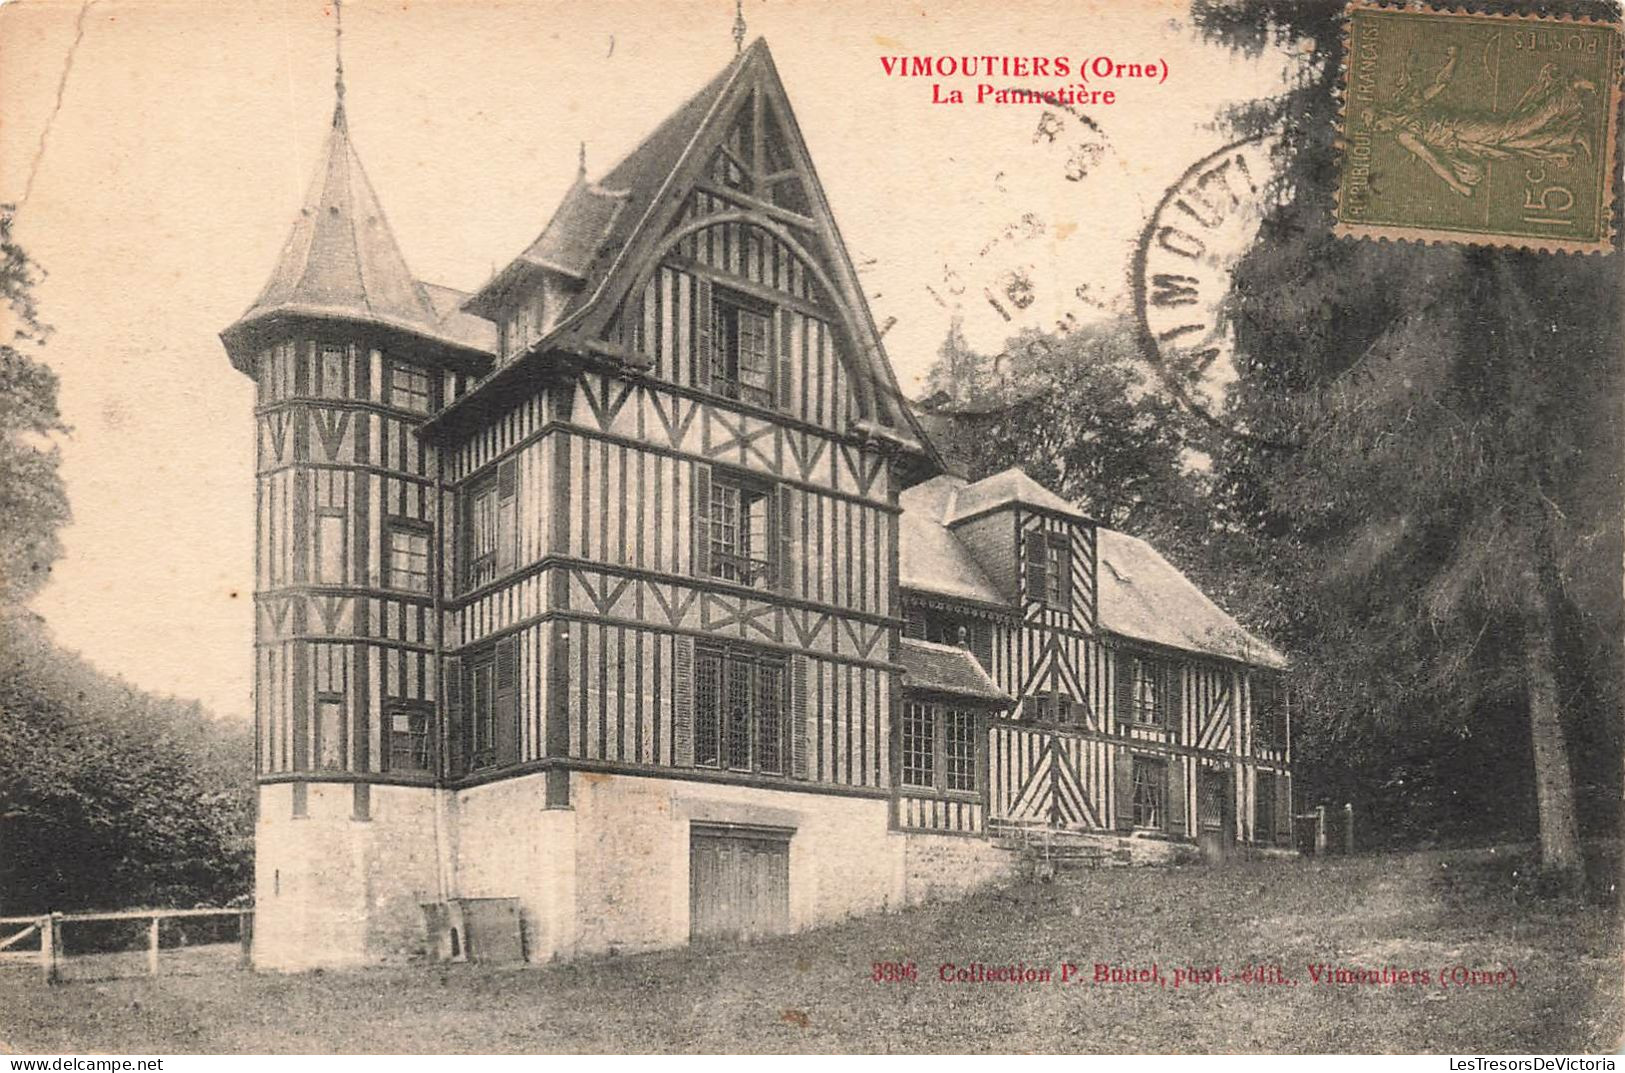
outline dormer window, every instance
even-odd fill
[[[1048,609],[1067,610],[1071,602],[1070,565],[1071,561],[1070,544],[1065,534],[1035,530],[1027,532],[1024,549],[1028,600],[1042,602]]]
[[[713,306],[711,381],[713,389],[722,395],[758,406],[771,407],[773,403],[772,366],[772,318],[769,310],[718,288]]]

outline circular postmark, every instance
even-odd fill
[[[1135,311],[1144,352],[1168,386],[1187,407],[1214,422],[1236,377],[1234,328],[1226,308],[1234,267],[1254,241],[1265,210],[1265,189],[1274,167],[1272,160],[1280,137],[1265,135],[1232,143],[1192,165],[1163,195],[1141,235],[1135,254],[1132,280]]]

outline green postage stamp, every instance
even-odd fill
[[[1603,252],[1613,249],[1614,158],[1619,96],[1620,34],[1616,25],[1571,19],[1354,4],[1350,4],[1342,116],[1340,178],[1334,231],[1340,235],[1477,243],[1554,251]]]

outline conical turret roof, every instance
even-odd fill
[[[367,323],[400,330],[461,349],[478,349],[438,311],[427,289],[410,272],[350,138],[342,102],[337,106],[321,159],[303,205],[267,284],[255,302],[222,336],[238,358],[232,343],[272,317],[297,316]]]

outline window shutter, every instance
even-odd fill
[[[709,389],[713,356],[713,336],[714,332],[712,290],[711,281],[699,277],[696,281],[693,314],[695,348],[693,358],[693,375],[696,386]]]
[[[1170,741],[1177,742],[1181,739],[1183,708],[1182,676],[1180,667],[1172,661],[1162,662],[1159,668],[1159,685],[1161,692],[1161,704],[1164,715],[1164,724],[1168,731]]]
[[[448,775],[459,776],[465,772],[468,752],[465,742],[464,693],[463,688],[462,661],[461,657],[449,657],[445,660],[443,675],[445,725],[444,729],[448,751]]]
[[[679,637],[674,644],[673,688],[674,693],[673,732],[673,746],[674,764],[683,767],[692,767],[694,763],[694,737],[693,733],[695,694],[694,687],[694,643],[691,638]]]
[[[1039,530],[1030,530],[1025,535],[1024,543],[1026,590],[1026,600],[1031,601],[1044,601],[1045,595],[1047,540],[1045,534]]]
[[[777,321],[777,340],[778,360],[776,376],[777,401],[780,409],[787,410],[792,406],[792,373],[791,346],[793,321],[791,310],[781,308]]]
[[[906,613],[904,628],[904,635],[910,638],[924,640],[926,636],[926,625],[923,611],[913,609]]]
[[[1167,760],[1166,819],[1165,829],[1168,834],[1177,837],[1184,837],[1186,833],[1186,821],[1185,764],[1180,756],[1169,756]]]
[[[1276,776],[1276,785],[1274,827],[1274,841],[1278,844],[1292,846],[1292,818],[1291,779],[1289,775],[1282,774]]]
[[[497,545],[496,558],[498,575],[512,570],[517,565],[517,484],[516,461],[510,460],[499,464],[497,484]]]
[[[1114,700],[1115,722],[1121,732],[1133,724],[1133,677],[1135,657],[1118,647],[1114,652],[1113,666],[1114,676]]]
[[[709,557],[710,543],[710,467],[697,463],[694,468],[693,493],[694,501],[691,513],[693,531],[692,574],[699,577],[711,576]]]
[[[791,660],[790,735],[792,774],[797,779],[808,779],[807,730],[807,697],[808,659],[803,656],[794,656]]]
[[[981,620],[970,623],[970,649],[984,670],[991,674],[992,666],[992,624]]]
[[[1134,828],[1133,811],[1133,755],[1128,749],[1120,749],[1114,758],[1115,800],[1115,826],[1118,831],[1128,831]]]
[[[775,565],[778,590],[792,594],[796,591],[797,577],[794,534],[796,530],[795,519],[795,490],[787,485],[780,485],[777,490],[777,519],[779,535],[778,548]]]
[[[499,642],[496,649],[494,723],[494,745],[497,764],[513,764],[519,761],[519,745],[517,649],[516,638],[510,637]]]

